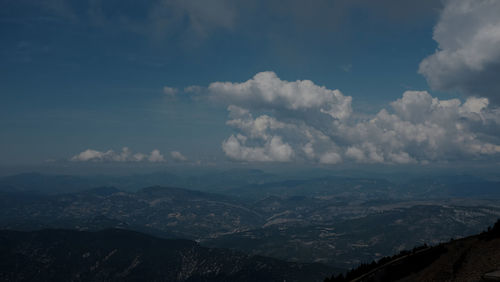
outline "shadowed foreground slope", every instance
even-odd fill
[[[113,229],[96,232],[89,232],[62,230],[45,230],[30,232],[0,231],[0,281],[284,281],[321,281],[333,270],[320,264],[305,264],[291,263],[263,257],[250,256],[233,251],[205,248],[192,241],[186,240],[166,240],[131,231]]]
[[[397,255],[381,259],[377,263],[365,264],[348,272],[345,276],[334,276],[324,282],[359,281],[368,281],[372,282],[385,281],[498,281],[485,279],[490,278],[488,274],[500,270],[500,219],[494,226],[481,234],[461,239],[455,240],[432,247],[423,246],[410,251],[404,251]]]

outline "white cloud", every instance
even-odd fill
[[[289,161],[300,159],[326,164],[336,164],[346,161],[362,163],[392,163],[405,164],[482,158],[500,153],[500,118],[500,108],[491,108],[487,98],[470,97],[463,103],[458,99],[441,100],[424,91],[406,91],[401,98],[393,101],[388,109],[383,109],[373,116],[351,114],[350,97],[334,95],[335,91],[320,87],[309,81],[306,86],[298,86],[304,81],[292,82],[281,81],[274,73],[257,74],[253,79],[243,83],[211,83],[209,92],[211,96],[228,105],[229,120],[225,123],[237,132],[223,142],[222,147],[225,154],[231,159],[243,161]],[[310,97],[314,97],[327,104],[321,104]],[[337,112],[331,112],[327,109],[337,108]],[[255,116],[256,111],[262,113]],[[329,101],[333,103],[327,107]]]
[[[149,161],[152,162],[163,162],[165,161],[164,157],[160,152],[160,151],[156,149],[151,152],[149,157],[148,158]]]
[[[304,152],[308,159],[313,159],[315,158],[315,154],[312,142],[307,142],[302,148],[303,152]]]
[[[488,124],[498,128],[498,112],[494,110],[489,110],[487,99],[479,98],[469,98],[463,105],[459,99],[441,100],[432,97],[428,92],[406,91],[403,97],[391,103],[393,114],[384,109],[367,121],[358,122],[352,125],[341,125],[338,138],[344,137],[342,141],[350,146],[346,149],[346,156],[358,162],[382,162],[405,163],[448,160],[467,156],[471,157],[483,154],[492,154],[500,152],[499,147],[489,142],[488,140],[498,140],[498,134],[489,134],[487,130]]]
[[[294,154],[293,150],[289,144],[283,142],[280,136],[274,136],[269,140],[261,147],[255,146],[257,147],[246,146],[246,137],[239,136],[241,137],[239,138],[232,135],[222,143],[222,148],[227,156],[235,160],[265,162],[286,162],[291,160]]]
[[[425,76],[431,87],[441,90],[459,90],[469,95],[477,95],[486,96],[496,102],[500,102],[500,81],[498,77],[500,70],[500,1],[492,0],[448,0],[434,29],[434,39],[439,45],[435,53],[421,61],[419,72]]]
[[[147,160],[151,162],[163,162],[164,159],[159,150],[155,149],[149,155],[141,153],[132,153],[127,147],[123,147],[121,152],[116,152],[112,150],[104,151],[92,150],[94,149],[88,149],[74,156],[70,159],[71,161],[82,162],[92,161],[105,162],[139,162]]]
[[[102,152],[90,149],[87,149],[79,154],[72,157],[71,160],[74,161],[83,161],[96,160],[100,160],[104,159],[106,155],[111,154],[112,151]]]
[[[254,118],[250,111],[230,104],[228,108],[230,119],[225,123],[240,132],[237,135],[225,141],[223,145],[223,149],[227,156],[233,159],[251,161],[291,161],[297,154],[302,155],[310,159],[315,159],[314,146],[330,147],[335,147],[322,132],[308,125],[303,121],[299,119],[291,119],[286,122],[279,121],[279,120],[266,114],[263,114]],[[295,148],[297,144],[302,144],[301,148]],[[250,142],[253,146],[247,146]],[[287,142],[282,141],[284,138]],[[280,143],[284,143],[282,147]]]
[[[203,91],[203,87],[201,87],[197,85],[193,85],[185,87],[183,91],[186,93],[189,93],[198,94]]]
[[[164,86],[163,89],[163,93],[169,96],[174,96],[178,93],[178,89],[172,87]]]
[[[346,152],[346,156],[355,160],[358,162],[364,162],[366,159],[364,152],[360,149],[354,146],[349,146],[351,147],[348,147]]]
[[[176,161],[187,161],[187,159],[181,152],[177,151],[171,151],[170,154],[172,158]]]
[[[253,118],[249,111],[232,105],[228,107],[229,112],[233,119],[227,121],[226,124],[233,127],[237,128],[244,132],[251,138],[259,138],[265,140],[269,139],[268,131],[273,131],[287,127],[287,124],[280,122],[273,118],[267,115],[262,115],[254,119]]]
[[[302,80],[291,82],[279,79],[275,73],[270,71],[257,73],[252,79],[242,83],[222,82],[214,82],[209,85],[208,90],[213,98],[226,103],[247,108],[278,109],[284,109],[296,111],[317,110],[334,118],[339,119],[347,118],[351,112],[351,97],[345,96],[338,90],[330,90],[323,86],[315,85],[311,80]]]
[[[132,155],[132,160],[137,161],[144,161],[148,156],[144,154],[140,153],[135,153],[137,154]]]
[[[334,152],[327,152],[321,156],[319,162],[323,164],[337,164],[341,162],[342,162],[342,158],[338,153]]]

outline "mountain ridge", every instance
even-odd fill
[[[488,278],[488,274],[500,270],[500,218],[494,225],[487,230],[478,234],[459,239],[452,239],[448,242],[429,247],[425,245],[409,251],[403,251],[391,257],[385,257],[376,262],[368,264],[363,264],[356,268],[349,271],[345,274],[335,275],[325,280],[325,282],[340,282],[349,281],[366,282],[399,281],[498,281],[500,276]]]
[[[5,281],[168,281],[295,281],[321,281],[336,269],[320,264],[293,263],[265,257],[248,255],[235,251],[203,247],[194,241],[181,239],[162,239],[138,232],[121,229],[109,229],[93,232],[58,229],[46,229],[29,232],[0,230],[0,280]]]

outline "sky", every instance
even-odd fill
[[[432,164],[472,163],[498,166],[500,151],[500,1],[490,0],[401,1],[339,0],[286,1],[166,0],[140,1],[120,0],[0,0],[0,165],[63,163],[187,164],[201,166],[228,164],[315,165],[337,167],[369,164],[426,166]]]

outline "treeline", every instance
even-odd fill
[[[370,263],[364,263],[356,268],[349,271],[345,274],[333,275],[332,277],[325,279],[325,282],[340,282],[349,281],[367,274],[376,269],[381,268],[384,273],[375,272],[374,275],[378,279],[369,279],[376,281],[388,281],[397,279],[404,276],[406,273],[418,271],[426,266],[439,257],[444,250],[444,247],[430,247],[425,244],[424,245],[416,247],[411,250],[404,250],[397,254],[396,255],[384,257],[377,261],[373,261]],[[403,259],[400,261],[394,262],[398,259]],[[383,266],[391,262],[393,262],[387,266]]]
[[[495,223],[493,227],[488,227],[487,231],[485,231],[480,234],[479,233],[479,238],[488,240],[496,238],[500,238],[500,219],[498,219],[496,223]]]
[[[324,282],[340,282],[351,281],[355,279],[362,278],[362,281],[393,281],[404,277],[411,273],[417,272],[429,265],[443,254],[446,250],[445,244],[440,244],[431,248],[425,244],[423,246],[415,247],[411,251],[405,250],[395,255],[384,257],[377,261],[373,261],[370,263],[364,263],[356,268],[351,270],[344,274],[334,275],[330,278],[326,278]],[[500,238],[500,218],[494,225],[478,235],[478,238],[488,240],[496,238]]]

